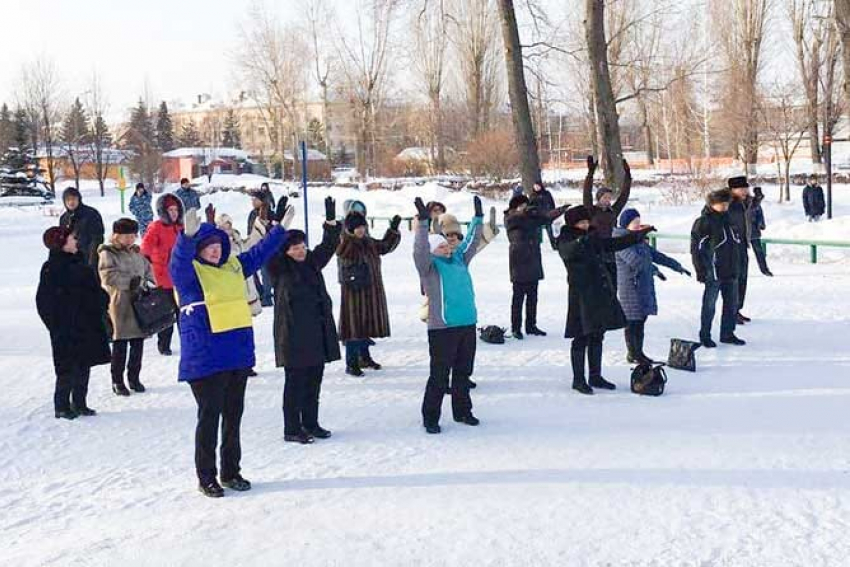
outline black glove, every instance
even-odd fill
[[[654,275],[660,279],[662,281],[667,281],[667,277],[659,270],[656,270]]]
[[[402,218],[398,215],[396,215],[391,219],[389,228],[394,231],[398,231],[399,226],[402,220]]]
[[[284,195],[279,200],[276,207],[273,219],[275,222],[280,223],[285,215],[288,204],[288,197]]]
[[[208,204],[206,208],[205,207],[205,212],[206,222],[210,224],[215,224],[215,216],[216,210],[212,204]]]
[[[693,277],[692,276],[691,272],[684,268],[680,268],[680,273],[689,277]]]
[[[637,231],[645,235],[651,233],[651,232],[655,232],[658,230],[653,226],[643,226]]]
[[[630,167],[626,159],[623,159],[623,166],[625,174],[625,178],[627,179],[631,179],[631,172]]]
[[[135,276],[130,279],[129,286],[130,291],[135,291],[140,287],[142,278],[139,276]]]
[[[335,201],[332,197],[328,196],[325,200],[325,217],[326,221],[332,221],[336,220],[336,210]]]
[[[696,278],[699,283],[706,283],[706,276],[704,272],[698,270]]]
[[[414,201],[414,205],[416,206],[417,212],[418,217],[420,221],[425,220],[429,220],[430,216],[429,212],[426,206],[420,197],[416,197]]]
[[[596,161],[592,155],[587,156],[587,160],[588,176],[592,177],[595,173],[598,166],[598,161]]]
[[[482,204],[480,197],[475,196],[473,200],[474,202],[475,218],[483,218],[484,214]]]

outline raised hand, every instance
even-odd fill
[[[598,161],[596,161],[592,155],[588,155],[587,160],[588,176],[592,177],[595,173],[595,172],[598,167]]]
[[[625,178],[627,179],[631,179],[631,170],[629,165],[626,159],[623,159],[623,166],[625,174]]]
[[[479,196],[475,196],[473,200],[474,203],[475,215],[476,218],[483,218],[484,214],[481,200]]]
[[[332,197],[328,196],[325,200],[325,220],[329,222],[336,220],[336,208],[335,201]]]
[[[415,197],[414,204],[417,210],[417,213],[419,220],[427,220],[430,216],[428,210],[426,206],[420,197]]]
[[[389,228],[394,231],[398,231],[399,226],[402,220],[401,216],[397,215],[396,215],[394,216],[393,216],[390,222],[390,226]]]
[[[285,194],[278,201],[273,220],[278,223],[281,223],[286,213],[288,202],[288,198]]]
[[[681,268],[680,273],[689,277],[693,277],[692,276],[691,272],[684,268]]]
[[[490,210],[489,226],[495,237],[499,233],[499,229],[497,224],[496,215],[496,209],[493,205]]]
[[[654,226],[650,225],[641,225],[641,226],[638,231],[639,232],[645,234],[651,233],[652,232],[656,232],[657,230]]]
[[[211,224],[215,224],[216,210],[212,204],[208,204],[206,208],[205,207],[205,212],[206,222]]]
[[[184,234],[188,237],[194,237],[200,227],[201,221],[197,209],[192,208],[192,209],[187,210],[184,216]]]

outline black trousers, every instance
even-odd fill
[[[240,472],[241,449],[240,431],[248,369],[218,373],[189,383],[198,407],[197,415],[198,419],[195,434],[195,464],[198,477],[202,483],[215,479],[216,473],[216,450],[218,439],[219,420],[221,423],[222,438],[221,451],[221,478],[225,480],[231,479]]]
[[[442,402],[449,385],[449,377],[451,373],[451,395],[453,418],[460,419],[471,414],[472,404],[470,396],[469,379],[473,372],[477,341],[475,325],[428,331],[430,362],[430,374],[426,387],[422,408],[423,421],[425,425],[437,424],[440,419]]]
[[[174,327],[173,325],[163,330],[157,334],[157,345],[160,352],[171,348],[173,334],[174,332]]]
[[[128,340],[118,340],[113,342],[112,349],[111,369],[112,381],[115,384],[123,384],[124,371],[126,367],[129,385],[138,383],[142,366],[144,343],[144,338]],[[129,346],[129,363],[127,357],[128,353]]]
[[[538,292],[539,281],[531,283],[513,283],[513,292],[511,310],[511,319],[512,331],[520,331],[522,328],[522,308],[524,302],[526,307],[526,330],[536,328],[537,314]]]
[[[573,383],[576,384],[586,382],[585,373],[585,358],[587,359],[590,379],[602,377],[602,355],[604,336],[604,332],[600,332],[581,336],[572,339],[571,348],[571,360],[573,372]]]
[[[738,282],[739,311],[743,309],[746,297],[749,261],[748,255],[749,247],[742,245],[740,249],[740,258]]]
[[[89,381],[90,377],[90,368],[84,366],[76,365],[62,372],[57,372],[54,396],[54,407],[55,411],[65,411],[74,408],[82,409],[87,407],[86,401]]]
[[[645,326],[647,318],[640,319],[642,320],[628,321],[625,330],[625,339],[629,355],[633,358],[644,354],[643,350],[645,334]]]
[[[765,274],[769,272],[769,268],[767,264],[766,254],[766,250],[763,243],[762,244],[761,239],[752,239],[751,244],[761,273]]]
[[[285,382],[282,407],[284,420],[284,435],[298,435],[303,428],[310,429],[318,427],[318,409],[324,365],[318,366],[299,368],[285,368]]]
[[[723,300],[720,333],[721,339],[731,337],[734,333],[736,326],[736,315],[740,304],[738,296],[738,280],[734,279],[719,281],[712,279],[705,282],[704,292],[702,301],[700,337],[701,340],[710,339],[716,308],[717,298],[722,295]]]

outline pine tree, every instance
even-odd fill
[[[16,147],[22,151],[27,150],[30,137],[30,123],[26,111],[22,108],[17,108],[14,117],[14,133],[13,140]]]
[[[189,121],[183,124],[179,141],[181,147],[202,147],[202,140],[194,120],[190,119]]]
[[[157,114],[156,129],[156,137],[159,150],[164,153],[175,149],[173,125],[166,102],[162,101]]]
[[[89,143],[90,139],[89,120],[84,107],[78,98],[76,98],[63,122],[63,126],[60,135],[63,142],[69,146],[76,146]]]
[[[12,115],[7,105],[4,103],[0,109],[0,156],[4,155],[10,147],[14,145],[15,127],[12,117]]]
[[[133,161],[133,169],[141,175],[143,181],[149,185],[153,185],[155,171],[159,168],[160,157],[161,153],[156,142],[156,134],[152,118],[144,101],[140,99],[138,105],[132,112],[129,127],[125,137],[125,148],[132,150],[135,154]]]
[[[94,161],[96,176],[99,183],[101,197],[105,192],[105,180],[107,176],[109,164],[109,154],[107,151],[114,143],[106,122],[101,114],[97,114],[93,122],[91,130],[91,144]]]
[[[238,117],[233,109],[229,109],[225,118],[223,135],[222,136],[222,147],[242,149],[241,142],[240,125]]]

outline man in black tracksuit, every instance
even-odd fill
[[[737,293],[741,249],[740,244],[740,237],[730,223],[728,216],[728,208],[732,198],[728,188],[709,193],[706,206],[694,223],[691,234],[691,255],[698,281],[705,285],[702,303],[700,337],[701,344],[709,349],[717,346],[711,338],[711,332],[718,296],[722,294],[723,304],[720,341],[727,344],[742,345],[746,343],[735,336],[736,315],[739,304]]]
[[[67,187],[63,193],[63,204],[67,210],[60,216],[59,226],[67,228],[74,232],[78,240],[78,249],[87,265],[93,268],[97,274],[99,256],[98,251],[99,246],[104,243],[105,230],[102,218],[98,211],[82,202],[81,193],[74,187]]]
[[[746,176],[728,178],[727,185],[731,192],[732,198],[728,213],[729,222],[740,238],[738,258],[739,262],[738,279],[738,309],[736,313],[736,322],[740,325],[750,322],[750,318],[743,315],[741,311],[745,303],[747,288],[749,263],[748,258],[751,229],[750,224],[751,220],[750,209],[753,203],[753,199],[749,192],[749,186]]]

